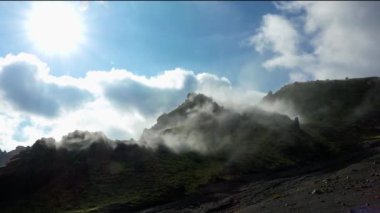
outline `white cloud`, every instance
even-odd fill
[[[9,55],[2,59],[0,59],[0,95],[1,99],[5,100],[14,108],[21,111],[32,113],[48,117],[54,117],[67,110],[79,107],[85,102],[92,99],[90,92],[76,87],[67,85],[60,85],[47,81],[46,79],[49,75],[49,70],[46,65],[31,55],[21,54],[17,56]]]
[[[19,145],[29,145],[41,137],[53,137],[57,140],[68,133],[77,130],[102,131],[112,139],[126,139],[133,138],[138,139],[144,128],[149,128],[155,121],[158,115],[170,111],[185,100],[187,93],[194,91],[203,93],[210,96],[227,107],[233,107],[241,109],[244,103],[255,104],[264,94],[254,91],[243,91],[233,87],[228,79],[207,73],[197,74],[191,71],[179,68],[162,72],[155,76],[148,77],[137,75],[126,70],[118,69],[113,69],[109,71],[88,71],[84,77],[76,78],[69,76],[63,76],[57,77],[51,74],[48,66],[33,55],[22,53],[17,55],[8,55],[0,60],[0,105],[0,148],[9,150]]]
[[[293,82],[302,82],[307,81],[310,77],[306,74],[308,73],[300,72],[290,72],[289,75],[290,80]]]
[[[378,13],[380,6],[380,2],[325,2],[280,2],[275,4],[280,11],[282,15],[268,14],[263,17],[263,22],[257,33],[251,37],[252,43],[258,52],[268,51],[273,53],[273,56],[267,59],[263,64],[266,69],[285,68],[291,71],[290,76],[290,80],[303,79],[319,79],[353,77],[378,76],[380,63],[378,59],[380,56],[380,50],[378,47],[380,43],[378,36],[380,32],[380,13]]]
[[[261,92],[253,90],[248,90],[240,88],[236,88],[232,87],[228,79],[226,78],[218,78],[217,76],[205,73],[197,75],[198,84],[197,92],[205,94],[212,97],[216,102],[221,104],[224,106],[237,111],[242,111],[257,104],[265,94]]]
[[[86,12],[88,10],[90,2],[88,1],[81,1],[79,7],[79,11],[84,12]]]
[[[274,57],[264,62],[263,65],[266,69],[273,69],[279,67],[284,67],[293,69],[303,65],[307,64],[313,60],[311,56],[307,54],[302,53],[298,48],[301,42],[301,36],[297,31],[293,23],[285,17],[278,15],[268,14],[263,17],[262,24],[255,35],[250,38],[250,44],[255,46],[256,51],[262,53],[268,50],[273,52],[275,55]]]
[[[270,49],[277,53],[284,55],[291,55],[296,53],[297,47],[299,40],[299,36],[297,32],[294,28],[291,22],[284,17],[279,15],[268,14],[263,17],[262,26],[258,30],[257,34],[251,38],[251,44],[254,44],[257,51],[262,52],[267,49]]]

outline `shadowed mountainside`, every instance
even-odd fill
[[[21,152],[22,151],[26,149],[26,147],[21,146],[17,146],[16,149],[13,150],[9,152],[3,151],[0,150],[0,167],[6,166],[6,165],[13,157],[14,156]]]
[[[365,127],[372,128],[374,123],[379,121],[380,103],[380,78],[376,77],[370,77],[368,78],[363,78],[340,80],[335,80],[317,81],[300,83],[298,82],[284,86],[278,91],[273,94],[268,94],[259,104],[261,107],[270,109],[274,111],[281,111],[291,116],[300,116],[305,123],[310,123],[333,126],[338,125],[351,125],[356,122],[360,122],[360,129]]]
[[[377,95],[380,87],[379,77],[336,81],[317,81],[287,85],[274,94],[268,94],[258,106],[242,112],[236,112],[219,105],[210,98],[201,94],[189,94],[184,103],[171,112],[161,115],[153,127],[145,130],[138,141],[112,141],[101,133],[92,133],[84,131],[76,131],[67,135],[57,142],[50,138],[43,138],[13,157],[6,167],[0,169],[0,212],[122,212],[135,211],[188,196],[201,195],[203,188],[211,184],[226,183],[251,175],[273,174],[299,168],[312,168],[320,163],[345,157],[359,150],[363,144],[370,144],[373,137],[379,136],[380,99]]]

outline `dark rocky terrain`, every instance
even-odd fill
[[[15,147],[17,148],[9,152],[3,151],[0,150],[0,167],[6,166],[6,165],[13,157],[14,156],[21,152],[22,151],[26,149],[26,147],[21,146],[17,146],[19,147]]]
[[[155,126],[145,130],[139,140],[121,141],[110,140],[100,132],[75,131],[65,136],[59,141],[49,138],[42,138],[12,157],[5,167],[0,168],[0,212],[339,212],[356,211],[377,212],[379,207],[380,173],[379,168],[380,160],[379,147],[380,131],[380,78],[369,78],[298,83],[290,84],[273,93],[269,93],[256,107],[240,112],[225,108],[202,94],[189,94],[184,103],[172,111],[159,117]]]
[[[292,171],[278,173],[262,177],[250,176],[230,182],[216,184],[204,189],[201,196],[195,196],[190,198],[143,210],[142,212],[259,212],[367,212],[380,212],[380,150],[377,148],[371,148],[370,155],[362,153],[344,161],[336,162],[332,162],[328,165],[324,165],[311,171],[296,172]]]

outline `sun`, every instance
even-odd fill
[[[29,13],[28,14],[26,24],[27,33],[28,37],[37,49],[49,54],[67,54],[77,50],[79,46],[84,40],[84,28],[81,11],[70,2],[34,2]]]

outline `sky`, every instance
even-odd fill
[[[103,131],[111,139],[138,139],[143,129],[151,127],[160,114],[170,111],[184,101],[188,92],[200,92],[210,96],[223,105],[240,110],[255,104],[270,90],[274,91],[291,82],[324,79],[337,79],[373,76],[379,76],[380,54],[379,43],[380,23],[380,2],[241,2],[236,1],[208,2],[90,2],[75,2],[0,2],[0,149],[10,150],[20,145],[30,145],[40,137],[53,137],[58,140],[64,135],[75,130]]]

